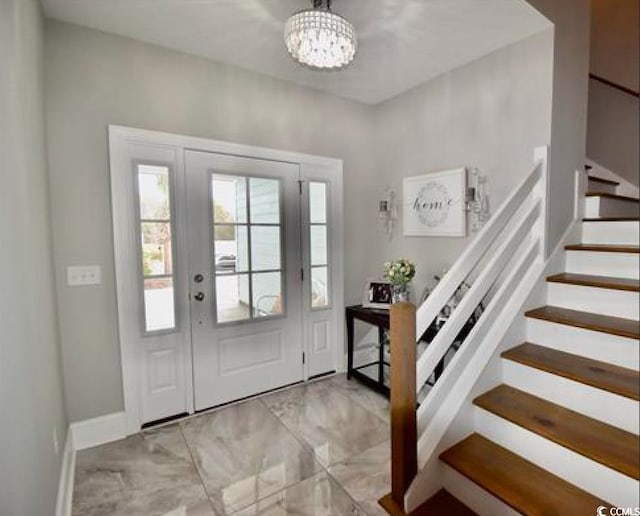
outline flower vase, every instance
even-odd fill
[[[411,287],[409,283],[405,284],[392,284],[392,303],[409,302],[411,301]]]

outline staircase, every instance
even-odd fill
[[[576,516],[597,514],[597,507],[639,507],[640,485],[640,365],[639,361],[640,317],[639,200],[616,195],[617,182],[589,176],[582,232],[582,243],[565,247],[565,272],[547,277],[547,305],[525,312],[527,341],[501,354],[502,383],[473,399],[473,433],[440,453],[444,488],[417,510],[414,514],[464,514],[510,514]]]

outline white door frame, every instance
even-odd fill
[[[344,340],[343,317],[344,312],[343,219],[343,160],[267,148],[114,125],[109,125],[108,130],[109,139],[110,167],[118,166],[128,145],[135,144],[156,146],[175,151],[178,173],[184,173],[184,150],[195,150],[234,155],[245,157],[294,163],[300,165],[303,177],[306,169],[312,171],[320,168],[331,173],[334,188],[332,195],[332,229],[330,241],[330,258],[333,311],[332,332],[334,370],[344,371]],[[125,271],[131,268],[132,256],[125,250],[129,248],[130,229],[122,230],[128,223],[125,216],[132,201],[113,194],[118,191],[116,177],[111,170],[112,210],[114,233],[114,252],[120,349],[127,436],[137,433],[142,425],[140,406],[141,402],[138,384],[139,367],[135,346],[135,339],[131,334],[131,317],[126,304],[131,297],[131,287],[122,279],[126,277]],[[193,413],[191,339],[184,339],[184,367],[187,380],[186,412]],[[308,351],[309,341],[305,336],[303,344],[304,352]],[[304,367],[304,379],[308,379],[308,368]],[[303,325],[306,324],[307,314],[303,314]]]

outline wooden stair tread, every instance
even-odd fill
[[[526,342],[501,354],[503,358],[584,384],[635,400],[640,402],[640,372],[568,353]]]
[[[581,274],[563,273],[547,277],[547,281],[551,282],[576,285],[627,291],[640,292],[640,280]]]
[[[640,222],[640,217],[604,217],[598,218],[589,217],[583,218],[583,222],[624,222],[628,221],[635,222]]]
[[[409,516],[478,516],[476,513],[444,489],[441,489],[429,499],[408,515]],[[392,516],[407,516],[402,508],[393,502],[391,495],[387,495],[379,501],[380,505]]]
[[[604,184],[615,186],[619,186],[620,184],[619,182],[602,178],[600,177],[588,175],[588,180]]]
[[[596,514],[596,508],[600,506],[611,507],[607,503],[528,461],[478,434],[473,434],[439,455],[442,461],[520,513],[526,515],[564,516],[569,514],[582,515]]]
[[[632,253],[636,254],[640,253],[640,246],[620,245],[596,244],[572,244],[564,246],[566,250],[581,251],[611,252],[616,253]]]
[[[413,512],[412,511],[411,516],[478,516],[472,510],[444,489],[441,489],[426,502]]]
[[[560,445],[636,480],[640,479],[640,440],[633,434],[511,387],[507,385],[500,385],[474,399],[474,404],[496,415]]]
[[[532,318],[609,334],[634,339],[640,339],[640,322],[634,320],[602,315],[596,313],[586,312],[551,306],[544,306],[539,308],[527,311],[524,316]]]
[[[618,200],[623,201],[636,202],[640,202],[640,199],[632,197],[615,194],[599,192],[592,192],[594,193],[587,192],[585,197],[601,197]]]

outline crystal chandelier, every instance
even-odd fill
[[[349,21],[331,11],[331,0],[313,0],[313,8],[297,12],[288,19],[285,26],[285,42],[288,50],[294,59],[307,66],[320,69],[339,69],[350,63],[354,59],[357,43],[355,29]]]

